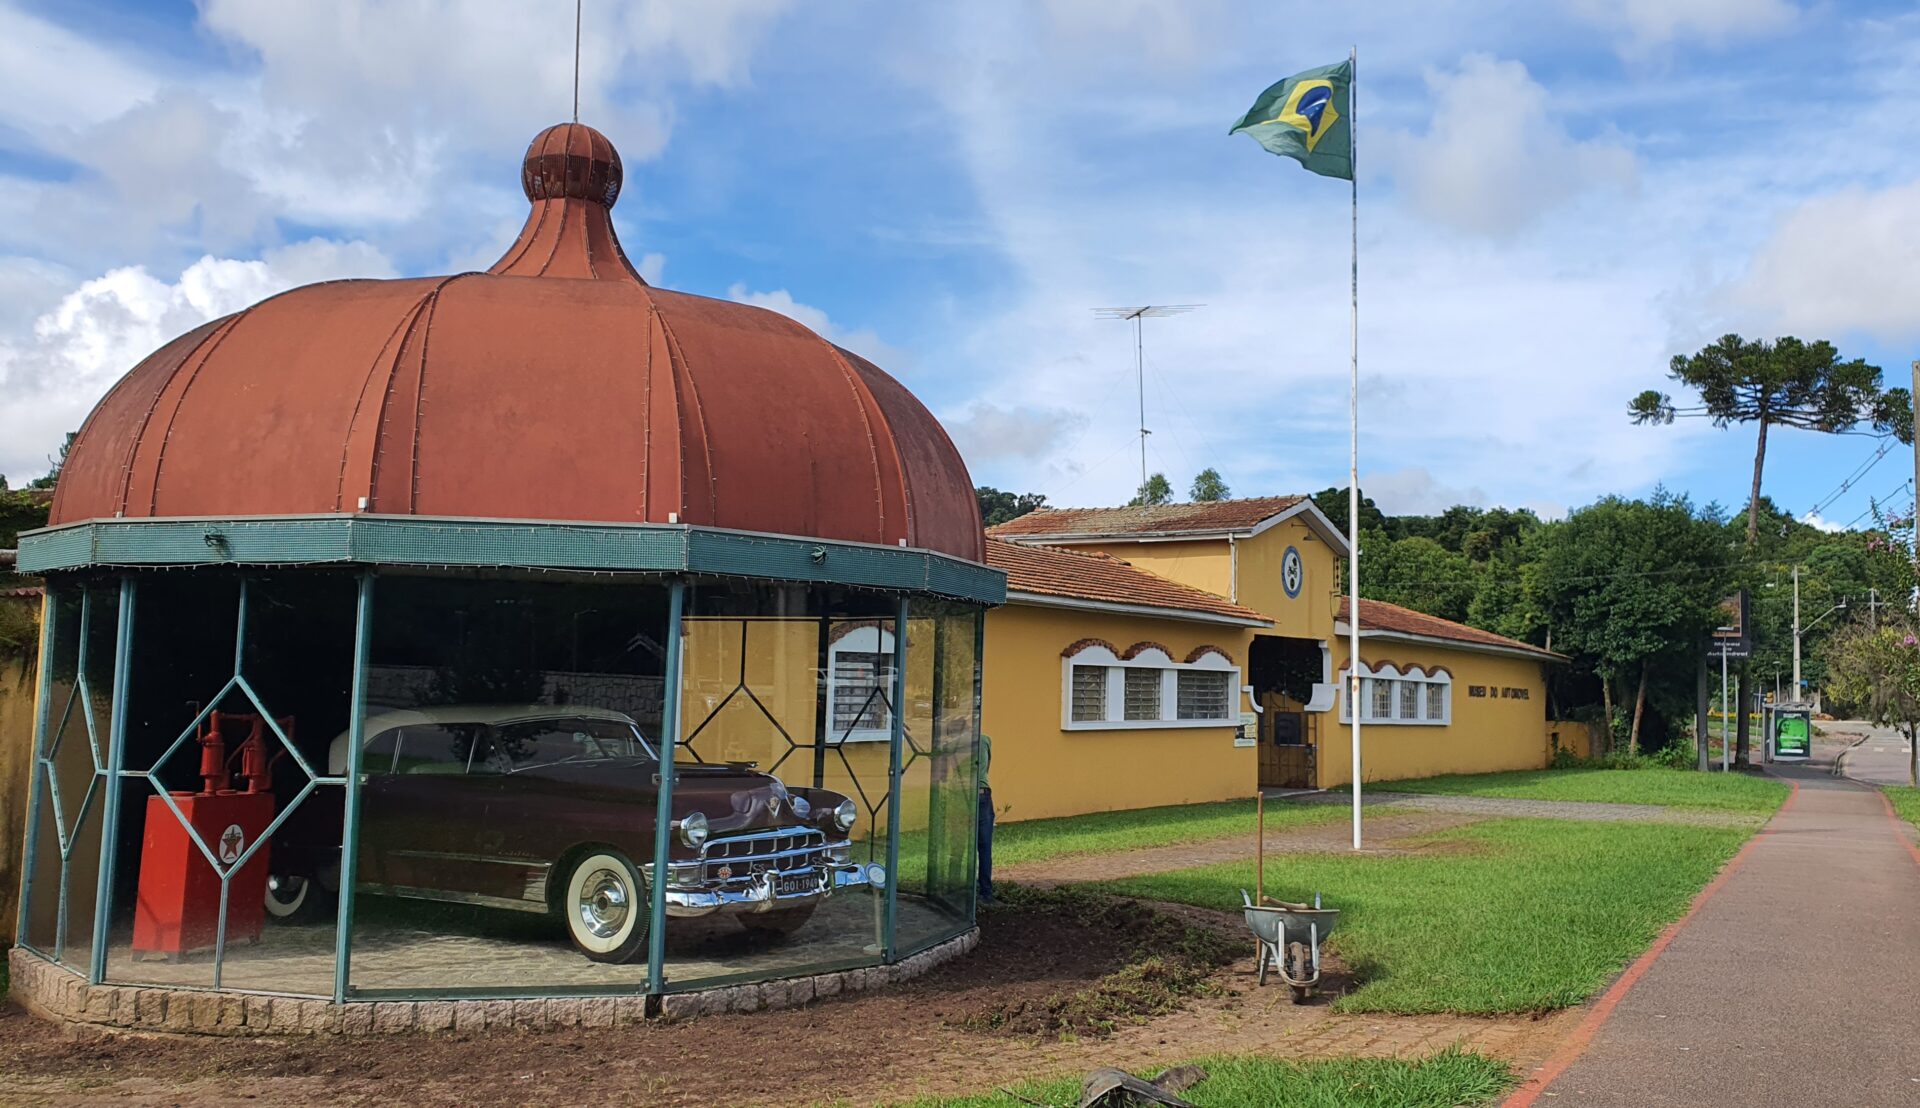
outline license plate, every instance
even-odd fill
[[[812,870],[796,873],[782,873],[776,875],[774,884],[776,896],[789,896],[810,894],[817,891],[818,883],[817,875]]]

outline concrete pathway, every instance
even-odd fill
[[[1845,721],[1823,725],[1843,749],[1837,753],[1840,770],[1847,777],[1869,784],[1908,785],[1911,779],[1910,759],[1912,751],[1904,736],[1895,729],[1853,721]],[[1816,757],[1821,751],[1820,745],[1816,744]]]
[[[1508,1103],[1509,1108],[1538,1104],[1642,1107],[1663,1105],[1912,1106],[1920,1099],[1920,861],[1910,829],[1892,819],[1878,793],[1830,773],[1818,763],[1773,770],[1799,786],[1795,796],[1698,899],[1690,916],[1671,929],[1600,998],[1565,1045]]]

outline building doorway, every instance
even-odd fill
[[[1258,731],[1258,786],[1263,789],[1309,789],[1317,787],[1316,758],[1320,713],[1307,710],[1314,688],[1325,676],[1326,655],[1319,640],[1270,635],[1255,635],[1249,653],[1248,678],[1255,704],[1260,707]]]

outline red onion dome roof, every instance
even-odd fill
[[[752,306],[649,287],[622,253],[609,213],[623,183],[619,155],[601,133],[580,124],[546,129],[529,146],[521,179],[533,207],[517,240],[488,272],[398,280],[344,280],[299,287],[196,329],[161,347],[121,379],[89,415],[67,456],[50,516],[55,525],[92,518],[370,513],[452,517],[692,524],[924,548],[982,562],[984,541],[971,479],[956,449],[931,413],[888,373],[785,316]]]

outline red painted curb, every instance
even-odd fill
[[[1667,927],[1647,950],[1627,968],[1595,1003],[1581,1022],[1548,1060],[1503,1103],[1503,1108],[1527,1108],[1583,1054],[1617,1005],[1664,951],[1678,934],[1740,866],[1759,841],[1769,833],[1773,819],[1750,839],[1694,899],[1683,916]],[[1775,818],[1787,811],[1798,798],[1799,783],[1789,779],[1790,795],[1775,812]],[[1920,851],[1916,851],[1916,863],[1920,863]]]

